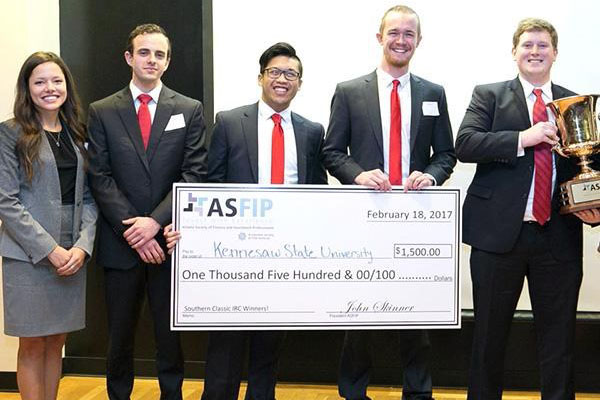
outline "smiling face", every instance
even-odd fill
[[[285,74],[281,73],[279,77],[275,78],[271,78],[267,71],[272,68],[276,68],[282,71],[291,70],[300,73],[299,61],[294,58],[282,55],[272,58],[267,65],[265,69],[258,77],[258,83],[262,90],[262,100],[272,108],[275,112],[280,112],[288,108],[300,87],[302,82],[300,78],[291,81],[285,78]]]
[[[383,50],[383,58],[381,64],[382,69],[394,77],[398,77],[405,74],[408,70],[409,63],[421,39],[419,32],[418,19],[415,14],[394,11],[388,13],[383,22],[381,32],[377,34],[377,39]]]
[[[39,114],[57,114],[67,98],[67,86],[64,74],[60,67],[55,62],[46,62],[39,65],[33,69],[28,81],[29,93],[32,101],[36,109]]]
[[[132,79],[135,85],[145,93],[155,88],[164,72],[167,68],[170,60],[168,55],[169,45],[168,39],[162,33],[148,33],[142,34],[135,37],[132,42],[133,46],[132,52],[126,51],[125,56],[126,61],[132,69]]]
[[[553,45],[550,33],[544,30],[536,30],[532,31],[525,31],[520,35],[518,43],[512,51],[513,58],[517,64],[520,75],[527,81],[536,86],[541,86],[550,80],[550,72],[557,55],[557,50]]]

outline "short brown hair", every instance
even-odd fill
[[[540,31],[544,31],[548,32],[551,37],[551,41],[552,45],[555,50],[557,49],[558,39],[558,35],[555,29],[551,23],[542,19],[534,18],[527,18],[520,21],[518,25],[516,30],[513,35],[513,50],[517,47],[521,35],[525,32]]]
[[[128,37],[125,50],[131,54],[133,54],[133,41],[137,36],[147,34],[151,34],[155,33],[162,34],[167,40],[168,44],[167,59],[170,59],[171,53],[171,42],[166,32],[163,28],[156,24],[150,23],[139,25],[131,31]]]
[[[388,9],[384,14],[381,20],[379,31],[380,34],[383,34],[383,31],[385,23],[385,19],[389,13],[394,12],[409,14],[411,14],[415,16],[417,20],[417,36],[420,37],[421,35],[421,26],[420,19],[417,13],[411,8],[407,6],[403,5],[397,5]]]

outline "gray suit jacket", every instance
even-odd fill
[[[374,169],[384,169],[383,141],[376,71],[356,79],[338,84],[332,100],[329,126],[322,153],[324,165],[330,173],[344,184],[353,184],[354,180],[361,172]],[[456,163],[456,158],[451,127],[447,109],[446,97],[443,87],[411,74],[410,79],[411,89],[410,172],[416,170],[431,174],[440,186],[450,176]],[[422,109],[423,102],[434,102],[438,104],[439,115],[424,115]]]
[[[22,133],[20,127],[16,126],[11,119],[0,124],[0,219],[3,223],[0,227],[0,255],[14,259],[36,263],[42,260],[57,246],[60,237],[61,221],[61,197],[59,176],[52,150],[45,135],[42,135],[39,164],[34,166],[34,178],[30,185],[16,153],[16,143]],[[86,182],[83,158],[78,148],[74,145],[78,163],[76,178],[73,229],[73,244],[91,255],[95,236],[95,224],[97,216],[97,209]]]

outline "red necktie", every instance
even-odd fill
[[[535,172],[535,181],[533,205],[533,216],[540,225],[544,225],[550,216],[551,204],[552,166],[552,157],[550,144],[546,143],[539,143],[534,148]],[[533,124],[548,121],[546,106],[542,98],[542,91],[540,88],[532,90],[536,98],[533,109]]]
[[[284,133],[281,124],[281,116],[278,114],[273,114],[271,118],[273,119],[274,125],[272,132],[272,146],[271,169],[271,183],[276,184],[282,184],[284,180]]]
[[[150,136],[151,126],[151,118],[149,109],[148,104],[152,99],[151,95],[145,94],[140,94],[138,97],[140,104],[138,111],[138,121],[140,128],[144,149],[147,149],[148,144]]]
[[[393,80],[393,88],[391,92],[391,112],[390,135],[389,162],[389,173],[390,183],[393,185],[402,185],[402,148],[401,125],[401,115],[400,102],[397,89],[399,85],[399,80]]]

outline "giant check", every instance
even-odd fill
[[[460,328],[459,266],[460,240],[460,190],[441,188],[404,193],[400,190],[380,192],[353,186],[311,186],[303,185],[262,187],[250,185],[175,184],[173,224],[183,235],[173,255],[171,325],[176,330],[350,329]]]

